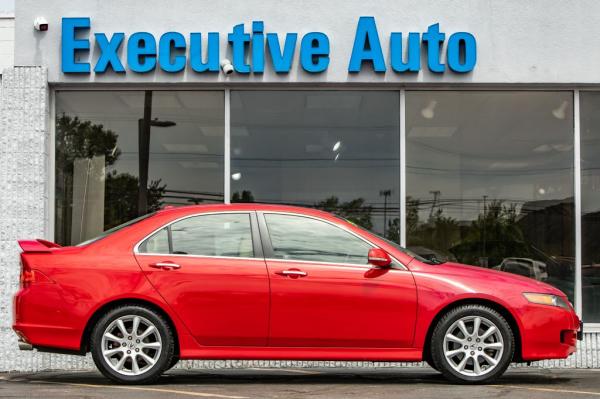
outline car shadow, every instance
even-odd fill
[[[171,370],[160,378],[155,384],[164,386],[175,385],[194,385],[265,384],[343,384],[347,385],[356,384],[439,385],[449,385],[448,381],[439,373],[429,368],[385,369],[309,369],[179,369]],[[60,371],[9,375],[5,380],[9,383],[12,379],[16,382],[67,384],[109,385],[114,385],[99,373],[90,371],[80,372],[72,372]],[[512,386],[521,385],[534,386],[538,385],[545,386],[564,385],[573,379],[561,376],[548,370],[512,369],[492,384]]]

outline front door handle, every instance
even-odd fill
[[[181,266],[178,264],[171,262],[156,262],[158,263],[153,263],[149,264],[149,267],[155,268],[163,270],[168,270],[179,269]]]
[[[275,273],[277,274],[294,278],[303,277],[307,276],[307,273],[303,271],[295,269],[291,269],[289,270],[285,270],[277,272]]]

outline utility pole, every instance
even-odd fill
[[[439,190],[434,190],[429,192],[431,193],[429,194],[433,194],[434,198],[433,197],[433,202],[431,207],[429,216],[429,220],[431,220],[433,216],[434,210],[439,204],[439,198],[441,194],[441,191]]]
[[[386,237],[387,221],[387,198],[392,195],[391,194],[392,191],[389,189],[385,190],[381,190],[379,194],[384,197],[384,219],[383,236]]]

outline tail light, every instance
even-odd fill
[[[34,284],[43,283],[52,283],[53,281],[44,274],[38,270],[32,269],[25,261],[21,260],[21,264],[20,285],[21,288],[27,288]]]

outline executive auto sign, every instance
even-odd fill
[[[147,32],[137,32],[127,35],[122,32],[111,33],[94,32],[93,37],[100,54],[93,66],[89,56],[91,45],[91,21],[89,17],[62,18],[61,55],[62,73],[77,74],[103,73],[109,70],[119,73],[147,73],[157,69],[170,73],[179,73],[187,68],[197,73],[218,73],[221,65],[220,48],[221,35],[217,32],[208,32],[204,41],[202,32],[193,32],[187,35],[177,32],[166,32],[158,38]],[[364,16],[358,19],[352,50],[347,61],[348,73],[360,73],[367,64],[375,72],[381,73],[391,70],[397,73],[420,72],[423,63],[432,73],[443,73],[448,70],[455,73],[468,73],[474,69],[477,59],[477,46],[475,37],[469,32],[455,32],[446,39],[446,34],[440,31],[439,23],[430,25],[424,33],[410,32],[405,36],[400,32],[390,32],[388,52],[382,48],[380,36],[374,17]],[[326,71],[330,63],[330,39],[324,32],[309,32],[299,38],[297,33],[287,33],[283,36],[277,33],[267,32],[263,21],[253,21],[249,33],[244,24],[235,25],[227,35],[227,45],[231,47],[233,69],[239,74],[262,73],[269,67],[277,73],[284,74],[290,72],[295,58],[299,57],[299,66],[308,73],[320,73]],[[126,47],[126,59],[120,57],[122,47]],[[445,48],[446,52],[445,63],[442,62],[441,52]],[[426,48],[426,56],[422,56],[422,47]]]

